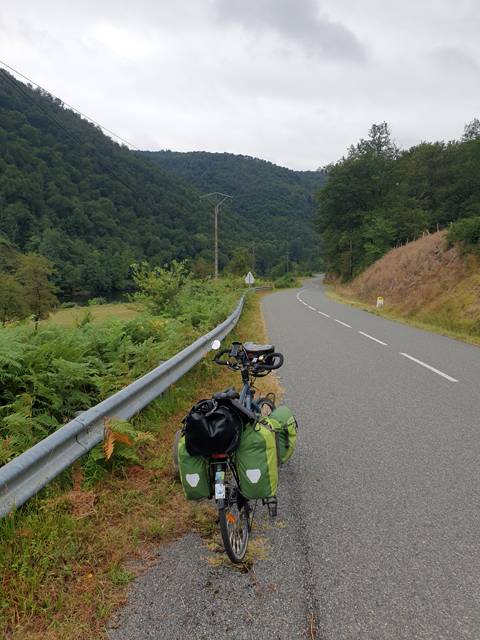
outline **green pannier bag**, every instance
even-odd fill
[[[236,469],[238,474],[241,493],[247,499],[269,498],[275,496],[278,484],[278,466],[275,434],[269,425],[259,422],[247,424],[244,428],[239,444],[234,455]]]
[[[185,495],[188,500],[196,500],[210,497],[212,493],[211,487],[209,463],[206,458],[199,456],[191,456],[188,452],[185,445],[185,437],[183,434],[178,441],[178,463],[181,481]]]
[[[268,422],[272,430],[276,433],[277,439],[278,455],[279,463],[284,464],[290,459],[294,452],[297,440],[297,432],[298,426],[296,420],[291,411],[287,406],[279,406],[267,417],[262,420]]]

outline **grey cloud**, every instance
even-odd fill
[[[461,72],[473,73],[478,74],[480,70],[480,64],[472,55],[460,48],[452,46],[444,46],[436,49],[432,55],[435,63],[440,66],[445,70],[456,73]]]
[[[357,61],[364,61],[367,56],[365,47],[353,33],[339,22],[333,22],[327,17],[319,14],[317,3],[313,0],[214,0],[213,6],[218,18],[227,23],[239,25],[250,31],[271,31],[298,45],[309,53],[320,55],[327,59],[344,59]]]
[[[17,0],[13,3],[0,2],[0,56],[57,95],[138,146],[154,148],[225,150],[262,157],[296,168],[313,168],[341,157],[350,144],[365,136],[371,123],[388,120],[399,143],[407,146],[423,139],[449,139],[461,135],[463,124],[478,114],[479,39],[480,1],[458,0],[454,12],[448,0],[423,3],[413,0],[391,3],[380,0],[168,0],[84,0],[78,4],[59,0]]]

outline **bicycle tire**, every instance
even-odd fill
[[[244,559],[248,546],[250,530],[249,516],[248,507],[246,502],[239,508],[236,500],[232,505],[219,508],[219,524],[223,545],[229,559],[235,564],[240,564]],[[232,513],[232,506],[235,506],[238,513],[236,516]],[[241,530],[239,531],[240,535],[237,534],[238,530],[236,528],[238,523],[240,523]],[[235,518],[235,522],[230,522],[231,518]]]

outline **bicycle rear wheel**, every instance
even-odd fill
[[[241,563],[246,553],[248,545],[250,529],[250,509],[248,501],[242,499],[238,496],[232,495],[225,501],[224,506],[219,509],[219,523],[223,544],[226,552],[230,560],[236,564]]]

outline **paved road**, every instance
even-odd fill
[[[235,638],[282,639],[315,637],[322,640],[455,639],[480,639],[480,349],[456,341],[398,324],[327,299],[320,282],[312,279],[303,289],[277,293],[265,299],[264,309],[271,340],[285,353],[286,363],[281,372],[287,402],[295,410],[302,430],[297,455],[282,473],[280,526],[264,526],[256,535],[266,537],[270,548],[266,559],[256,562],[254,571],[243,575],[226,566],[216,567],[207,562],[209,554],[192,535],[161,551],[157,565],[134,585],[128,607],[117,618],[109,636],[114,640],[148,638]]]

